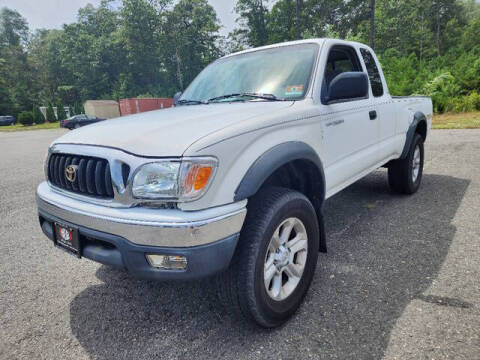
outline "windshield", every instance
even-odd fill
[[[236,94],[262,94],[273,95],[273,99],[284,100],[295,100],[302,99],[307,91],[318,49],[317,44],[300,44],[255,51],[221,59],[211,64],[200,73],[182,95],[180,101],[192,101],[205,102],[209,100],[222,101],[232,101],[232,97],[219,98],[227,95]]]

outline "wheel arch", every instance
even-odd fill
[[[320,229],[320,251],[326,251],[326,239],[323,221],[323,206],[326,190],[324,168],[321,160],[313,148],[303,142],[292,141],[277,145],[260,155],[247,171],[242,179],[235,192],[234,199],[236,201],[247,199],[255,195],[262,187],[269,186],[280,186],[292,189],[300,192],[307,196],[312,203],[316,211]]]
[[[425,115],[422,111],[417,111],[414,115],[413,120],[409,127],[407,131],[405,144],[401,155],[400,160],[406,158],[415,134],[419,134],[425,142],[427,135],[427,119]]]

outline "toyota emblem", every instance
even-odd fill
[[[65,168],[65,177],[69,182],[73,183],[76,179],[77,172],[78,166],[76,165],[70,165]]]

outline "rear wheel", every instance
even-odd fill
[[[394,160],[389,166],[388,171],[388,178],[389,184],[392,190],[398,193],[407,194],[412,194],[416,192],[420,186],[423,173],[424,155],[424,150],[423,139],[419,134],[415,134],[413,141],[405,159]]]
[[[314,274],[318,256],[319,244],[319,229],[315,211],[309,200],[302,193],[282,188],[267,188],[249,201],[247,216],[235,255],[230,267],[224,274],[220,275],[218,283],[220,296],[228,308],[263,327],[275,327],[286,321],[299,307],[308,289]]]

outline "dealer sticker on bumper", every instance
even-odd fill
[[[81,251],[79,238],[78,234],[78,230],[70,227],[55,223],[55,245],[78,257],[81,257]]]

